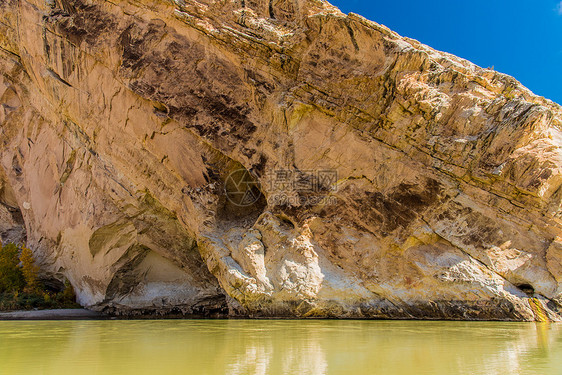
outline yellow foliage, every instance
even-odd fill
[[[19,260],[18,256],[19,250],[17,246],[13,244],[8,244],[0,247],[0,292],[15,291],[22,289],[24,285],[24,280],[23,275],[19,266]]]
[[[39,287],[38,275],[39,271],[39,267],[35,263],[32,252],[29,248],[23,247],[22,248],[19,258],[21,262],[22,268],[22,273],[25,281],[26,287],[30,290],[37,290]]]

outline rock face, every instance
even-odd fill
[[[28,241],[47,277],[71,280],[82,306],[117,314],[172,313],[215,315],[330,317],[558,320],[562,297],[562,110],[558,105],[532,94],[514,79],[428,47],[356,15],[346,15],[322,0],[141,0],[5,0],[0,3],[0,232],[3,241]]]

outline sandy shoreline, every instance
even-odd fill
[[[92,311],[84,309],[54,309],[50,310],[40,310],[24,311],[2,312],[0,314],[0,320],[77,320],[100,319],[105,317],[102,314]]]

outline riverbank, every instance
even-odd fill
[[[80,320],[99,319],[108,318],[100,313],[84,309],[50,309],[48,310],[37,310],[23,311],[1,312],[0,315],[0,320]]]

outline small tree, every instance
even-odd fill
[[[19,248],[14,244],[11,243],[3,246],[0,243],[0,292],[13,291],[18,291],[24,288],[25,283],[22,271],[19,266]]]
[[[39,287],[38,275],[39,271],[39,267],[35,263],[32,251],[28,248],[24,246],[21,251],[19,258],[21,262],[21,269],[26,286],[29,291],[38,291]]]

